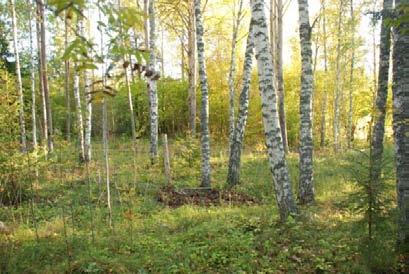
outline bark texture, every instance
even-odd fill
[[[238,115],[235,127],[232,141],[230,145],[230,153],[228,171],[227,182],[229,186],[233,186],[240,183],[240,175],[241,157],[242,145],[248,116],[249,100],[249,94],[251,78],[252,66],[252,60],[254,53],[254,34],[253,29],[252,22],[250,22],[249,33],[247,40],[245,55],[245,58],[243,66],[243,72],[242,89],[240,94]]]
[[[76,118],[76,124],[78,132],[79,150],[79,159],[81,162],[85,160],[85,149],[84,132],[84,128],[82,110],[81,100],[80,93],[80,78],[79,74],[76,70],[74,73],[74,98],[75,102]],[[77,69],[75,66],[75,70]]]
[[[29,7],[29,29],[30,51],[30,73],[31,89],[32,107],[31,105],[32,117],[32,134],[33,146],[34,150],[36,149],[38,145],[37,132],[37,123],[36,104],[35,73],[35,61],[34,57],[33,40],[32,18],[32,9],[31,2],[27,0]]]
[[[20,141],[22,153],[27,151],[26,132],[24,114],[24,103],[22,83],[21,73],[20,66],[20,61],[18,48],[17,27],[17,21],[16,16],[15,5],[14,0],[9,0],[12,16],[12,25],[13,41],[13,45],[15,61],[16,68],[17,84],[17,91],[19,103],[19,117],[20,137]]]
[[[396,157],[397,199],[398,197],[399,218],[398,243],[399,247],[408,251],[409,247],[409,36],[407,31],[409,28],[409,23],[402,23],[394,29],[393,75],[393,121]],[[399,16],[402,16],[402,12],[398,8],[403,5],[409,5],[409,0],[396,0],[395,2],[397,11],[399,12]]]
[[[196,69],[197,71],[196,64],[196,28],[195,17],[194,0],[189,0],[189,26],[187,30],[188,34],[188,48],[187,52],[188,64],[188,90],[189,112],[189,128],[192,135],[196,135],[196,115],[197,111],[196,104]]]
[[[311,29],[309,21],[308,0],[298,0],[299,8],[299,28],[302,64],[301,81],[300,106],[300,143],[299,152],[300,156],[299,171],[299,188],[298,197],[300,202],[304,204],[312,202],[314,199],[313,168],[313,145],[312,122],[312,108],[313,86],[312,56],[311,41]]]
[[[151,78],[147,78],[148,82],[150,113],[150,152],[151,164],[156,163],[158,154],[158,104],[157,85],[156,81]],[[149,42],[150,52],[149,69],[152,71],[156,71],[155,39],[156,39],[155,32],[155,7],[154,9],[155,1],[151,0],[149,2],[149,27],[150,31]]]
[[[209,98],[208,84],[205,60],[205,49],[203,35],[204,31],[203,29],[201,9],[201,0],[195,0],[196,37],[197,47],[197,52],[199,68],[199,73],[201,89],[201,141],[202,159],[201,163],[202,167],[201,187],[211,187],[211,178],[210,155],[210,145],[209,122]]]
[[[236,65],[236,57],[237,37],[240,24],[242,17],[242,12],[243,0],[240,0],[238,10],[236,14],[236,8],[234,5],[233,28],[232,37],[231,54],[229,74],[228,78],[229,92],[229,144],[231,145],[233,139],[235,124],[235,88],[234,81],[235,83]]]
[[[67,58],[64,62],[65,73],[64,77],[65,83],[65,90],[66,110],[66,137],[67,141],[71,142],[71,104],[70,83],[70,62]],[[69,37],[69,30],[68,23],[69,23],[67,18],[65,18],[65,34],[64,45],[65,51],[68,47]]]
[[[386,105],[388,93],[388,85],[390,61],[391,32],[390,27],[386,25],[385,21],[390,13],[392,8],[393,0],[384,0],[383,5],[383,14],[381,28],[379,60],[379,66],[378,81],[374,114],[373,120],[374,118],[373,130],[371,144],[372,148],[371,159],[372,164],[371,177],[372,182],[374,183],[378,182],[382,167],[383,142],[384,138],[385,127]]]
[[[285,219],[288,215],[297,211],[294,201],[288,169],[282,139],[277,107],[277,98],[273,83],[274,75],[271,54],[269,48],[269,42],[266,19],[264,11],[264,0],[253,0],[251,3],[255,41],[255,48],[258,67],[259,85],[262,101],[262,112],[264,128],[268,153],[269,164],[272,172],[276,198],[277,203],[281,219]]]

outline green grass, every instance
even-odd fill
[[[40,171],[39,181],[34,183],[34,211],[30,205],[30,198],[18,207],[1,207],[0,219],[14,229],[11,235],[0,235],[0,273],[11,273],[239,273],[364,273],[397,272],[400,267],[394,249],[395,233],[393,204],[387,208],[376,229],[376,240],[368,247],[363,215],[353,212],[346,205],[350,194],[356,191],[355,185],[348,181],[348,165],[351,157],[318,154],[315,163],[316,203],[308,207],[302,207],[300,215],[280,224],[274,198],[272,179],[264,153],[248,150],[243,154],[241,182],[237,190],[259,198],[262,204],[251,206],[231,206],[227,204],[216,207],[203,207],[188,205],[175,209],[165,207],[156,201],[155,193],[165,182],[162,165],[150,166],[147,154],[148,145],[141,140],[135,164],[130,144],[126,142],[111,144],[110,152],[113,218],[113,227],[109,228],[101,144],[95,144],[94,159],[87,169],[77,164],[74,148],[65,146],[57,149],[56,155]],[[176,187],[198,187],[200,177],[200,165],[198,160],[186,162],[179,153],[183,146],[183,141],[171,146],[173,176]],[[212,159],[214,188],[223,188],[225,183],[228,155],[220,146]],[[295,154],[290,154],[288,158],[291,175],[295,191],[298,177],[297,159]],[[29,185],[34,179],[25,175],[23,184],[31,196]],[[38,242],[33,219],[33,210],[37,226]],[[197,145],[193,144],[186,150],[198,150]]]

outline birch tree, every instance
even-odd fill
[[[350,68],[349,91],[349,104],[348,109],[347,132],[347,146],[349,149],[352,148],[353,132],[353,128],[352,130],[353,124],[353,93],[354,87],[353,83],[354,79],[355,47],[355,23],[354,8],[354,4],[353,0],[351,0],[350,3],[351,28],[351,63]]]
[[[197,53],[199,68],[199,73],[201,89],[201,141],[202,159],[201,163],[202,167],[202,171],[201,186],[209,188],[211,187],[211,178],[210,155],[210,145],[209,122],[209,98],[208,84],[205,60],[205,52],[203,34],[203,27],[201,9],[201,0],[194,0],[195,6],[196,31]]]
[[[188,0],[188,14],[189,14],[187,30],[188,36],[188,48],[187,52],[188,64],[188,90],[189,112],[189,125],[190,131],[193,136],[196,134],[196,115],[197,111],[196,104],[196,69],[197,71],[196,62],[196,38],[195,5],[195,0]]]
[[[408,155],[409,147],[409,34],[408,36],[409,23],[407,19],[405,21],[402,7],[409,5],[409,0],[395,0],[396,9],[398,13],[398,18],[399,22],[394,29],[393,66],[393,123],[395,144],[396,160],[397,197],[398,203],[399,214],[398,247],[404,249],[408,250],[409,238],[409,153]]]
[[[305,204],[314,201],[313,170],[313,145],[312,122],[312,112],[313,80],[312,61],[311,36],[311,27],[309,21],[308,0],[298,0],[299,8],[299,27],[302,63],[301,80],[300,107],[300,144],[299,151],[300,155],[299,159],[299,190],[298,197],[301,203]]]
[[[80,76],[78,70],[77,71],[78,67],[76,64],[74,67],[74,96],[76,115],[76,122],[78,134],[79,148],[79,159],[81,162],[85,160],[85,149],[84,132],[84,128],[82,110],[81,100],[80,93]]]
[[[29,18],[29,32],[30,54],[30,73],[31,91],[32,107],[31,105],[32,119],[32,132],[33,146],[34,150],[37,149],[38,144],[37,135],[37,125],[36,102],[36,89],[35,84],[36,86],[35,77],[35,61],[34,56],[33,41],[32,18],[32,8],[31,1],[27,1],[28,6]]]
[[[65,86],[66,114],[66,137],[67,141],[71,141],[71,104],[70,83],[70,61],[67,57],[64,61],[65,74],[64,75]],[[68,47],[69,39],[69,21],[66,14],[65,18],[64,19],[65,30],[64,41],[64,50],[66,51]]]
[[[18,46],[17,29],[17,21],[16,17],[15,4],[14,0],[9,0],[10,7],[11,13],[12,24],[13,44],[13,48],[14,52],[15,62],[17,81],[17,90],[19,106],[19,117],[20,137],[21,149],[23,152],[27,152],[26,136],[26,132],[24,114],[24,100],[23,95],[22,80],[20,68],[20,62]]]
[[[285,99],[284,80],[283,75],[283,26],[284,6],[282,0],[271,0],[271,7],[272,15],[270,20],[275,22],[271,22],[271,35],[272,51],[276,74],[275,80],[276,80],[277,93],[278,97],[278,104],[279,118],[282,137],[284,149],[287,154],[288,150],[289,150],[288,145],[287,130],[286,119],[285,107],[284,103]]]
[[[250,22],[249,33],[247,39],[244,62],[243,67],[243,72],[242,89],[240,94],[238,115],[234,130],[233,135],[232,141],[230,145],[230,153],[228,171],[227,182],[230,186],[234,186],[240,182],[240,176],[241,154],[243,140],[248,116],[249,100],[250,83],[251,79],[252,65],[252,60],[254,53],[254,42],[253,21]]]
[[[48,76],[47,72],[46,43],[45,18],[44,14],[45,6],[43,0],[37,0],[37,16],[38,24],[40,39],[39,51],[40,55],[39,57],[41,85],[42,91],[44,113],[44,128],[46,128],[46,138],[48,145],[48,152],[52,153],[54,149],[53,138],[53,124],[52,119],[51,106],[49,97]]]
[[[150,156],[152,165],[157,161],[158,151],[158,105],[157,84],[155,78],[147,77],[149,94],[150,118]],[[149,64],[149,69],[152,71],[156,71],[155,38],[156,40],[155,31],[155,0],[149,0],[149,27],[150,31],[149,40],[150,55]]]
[[[232,39],[231,54],[229,74],[228,78],[229,92],[229,141],[230,145],[233,140],[235,124],[235,86],[234,86],[236,70],[236,49],[237,43],[238,38],[237,38],[240,25],[242,18],[242,12],[243,0],[240,0],[237,13],[236,12],[236,1],[234,1],[233,14],[233,26]]]
[[[371,144],[372,148],[371,159],[372,164],[371,179],[375,184],[378,180],[380,175],[382,163],[383,145],[385,127],[386,105],[388,93],[388,82],[389,76],[390,56],[391,34],[390,26],[385,23],[391,11],[393,2],[392,0],[383,0],[383,7],[381,29],[380,37],[379,66],[378,81],[375,106],[373,130]]]
[[[277,107],[277,97],[275,91],[273,82],[274,76],[271,54],[269,48],[269,42],[266,19],[264,11],[264,0],[252,0],[251,4],[254,28],[255,45],[256,57],[258,66],[259,86],[262,102],[262,113],[269,163],[272,173],[275,190],[276,199],[281,219],[285,219],[288,215],[297,211],[294,201],[292,192],[291,183],[282,140]]]
[[[92,123],[92,106],[91,89],[92,81],[90,73],[88,69],[85,69],[83,74],[84,78],[84,82],[85,106],[86,104],[85,113],[85,117],[84,140],[84,161],[89,162],[91,159],[91,151],[92,147],[91,145]],[[86,29],[84,25],[84,21],[82,21],[81,28],[83,37],[90,36]]]

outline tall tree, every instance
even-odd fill
[[[354,8],[354,4],[353,0],[350,0],[350,5],[351,27],[351,63],[350,68],[349,91],[349,105],[348,109],[347,132],[347,146],[349,149],[352,148],[353,134],[353,101],[354,79],[354,74],[355,52],[355,24]]]
[[[211,178],[210,155],[210,145],[209,122],[209,98],[208,84],[205,60],[205,51],[203,35],[204,31],[202,20],[201,7],[201,0],[194,0],[195,6],[196,32],[197,52],[199,68],[199,73],[201,89],[201,139],[202,161],[202,170],[201,187],[211,187]]]
[[[39,29],[40,41],[40,63],[40,76],[42,84],[41,84],[43,99],[45,113],[44,117],[46,118],[43,125],[46,129],[46,137],[48,145],[48,152],[52,153],[54,149],[53,138],[53,126],[51,108],[49,96],[48,77],[47,71],[46,44],[45,16],[45,6],[43,0],[37,0],[37,17]]]
[[[390,61],[391,29],[386,22],[391,12],[393,1],[391,0],[383,0],[383,6],[380,39],[379,66],[378,81],[374,114],[373,120],[374,120],[371,144],[372,148],[371,159],[373,169],[371,172],[371,179],[375,184],[378,180],[380,175],[382,164],[383,144],[385,128],[386,105],[388,93],[388,85]]]
[[[300,107],[300,144],[299,151],[300,155],[299,172],[299,190],[298,197],[301,203],[305,204],[314,200],[313,167],[313,145],[312,122],[312,107],[313,85],[312,57],[311,40],[311,27],[309,21],[308,0],[298,0],[299,8],[299,27],[301,50],[302,65],[301,80]]]
[[[285,219],[288,215],[297,211],[292,192],[291,183],[282,140],[277,107],[277,98],[273,82],[274,76],[272,61],[272,57],[269,48],[269,42],[266,18],[264,11],[264,0],[252,0],[251,3],[254,31],[256,56],[258,67],[259,86],[262,102],[262,112],[266,143],[270,167],[272,172],[276,198],[281,219]]]
[[[396,9],[398,13],[398,25],[394,28],[393,67],[393,123],[395,144],[396,160],[397,198],[398,196],[399,220],[399,230],[398,243],[399,247],[408,251],[409,243],[409,37],[408,33],[409,27],[409,21],[405,16],[403,8],[409,6],[409,0],[395,0]]]
[[[236,48],[238,40],[238,33],[240,25],[242,18],[242,12],[243,0],[239,0],[238,10],[236,14],[236,1],[233,2],[233,27],[232,38],[231,55],[229,73],[228,79],[229,91],[229,145],[233,140],[234,133],[235,115],[235,85],[234,87],[236,68]]]
[[[80,92],[80,77],[77,64],[75,64],[74,67],[74,97],[75,101],[76,119],[76,124],[78,133],[79,147],[79,159],[81,162],[85,160],[85,151],[84,130],[83,117],[82,112],[82,108]]]
[[[65,71],[64,78],[65,84],[66,116],[66,137],[67,141],[71,141],[71,104],[70,83],[70,61],[67,57],[64,61],[64,67]],[[64,42],[64,50],[66,51],[68,47],[69,39],[69,22],[68,15],[66,12],[64,20],[65,29]]]
[[[196,111],[197,113],[196,104],[196,69],[197,71],[196,62],[196,39],[195,4],[195,0],[188,0],[188,13],[189,15],[187,27],[188,39],[188,48],[187,52],[188,64],[188,90],[189,112],[189,126],[191,134],[194,135],[196,134]]]
[[[157,84],[155,79],[151,77],[148,77],[149,102],[150,106],[150,153],[151,163],[155,163],[157,161],[158,151],[158,105]],[[155,24],[155,0],[149,0],[149,27],[150,31],[149,42],[150,53],[149,66],[150,71],[156,71],[156,60],[155,47],[156,37],[155,33],[156,29]]]
[[[85,69],[83,74],[84,80],[85,106],[86,106],[85,110],[85,114],[84,125],[85,123],[84,132],[84,161],[89,162],[91,159],[92,152],[91,154],[92,145],[91,147],[92,122],[92,104],[91,91],[92,81],[89,69]],[[84,25],[85,21],[82,21],[81,27],[82,29],[82,33],[83,37],[88,37],[90,36],[86,29]]]
[[[270,39],[272,40],[273,50],[273,57],[275,68],[276,74],[276,83],[278,99],[278,106],[280,125],[284,149],[287,154],[289,147],[288,149],[287,127],[286,122],[285,103],[284,105],[285,97],[284,83],[283,72],[283,26],[284,6],[282,0],[271,0],[271,10],[273,13],[270,19],[272,21],[270,29],[271,35]]]
[[[320,129],[320,147],[325,147],[326,133],[327,111],[328,97],[328,90],[325,88],[323,92],[322,106],[321,110]],[[327,41],[326,20],[326,14],[325,1],[327,0],[321,0],[321,12],[323,17],[322,21],[323,33],[323,40],[324,62],[324,74],[327,79],[328,76],[328,67],[327,46]]]
[[[240,94],[238,115],[233,134],[233,138],[230,147],[230,153],[228,171],[227,182],[230,186],[234,186],[240,182],[240,173],[241,157],[242,145],[248,116],[249,100],[250,83],[251,79],[252,65],[252,60],[254,53],[254,39],[253,24],[251,19],[245,53],[245,57],[243,67],[243,72],[242,89]]]
[[[344,1],[340,0],[339,3],[338,17],[337,28],[337,36],[336,59],[336,73],[335,86],[336,84],[334,95],[334,117],[333,124],[334,152],[338,152],[340,148],[339,132],[340,130],[340,113],[341,95],[342,91],[341,74],[341,62],[342,30],[341,32]]]
[[[10,6],[12,23],[13,43],[14,54],[16,67],[17,85],[17,90],[19,101],[19,117],[20,135],[21,149],[23,152],[27,152],[26,136],[26,132],[24,114],[24,100],[23,95],[22,80],[20,66],[20,62],[18,46],[17,29],[17,21],[16,16],[15,5],[14,0],[9,0]]]
[[[33,148],[36,149],[38,145],[37,134],[37,124],[36,103],[35,70],[35,62],[33,44],[33,40],[32,19],[32,8],[31,1],[27,0],[28,9],[29,15],[29,32],[30,54],[30,73],[31,89],[32,107],[31,105],[32,117],[32,130]]]

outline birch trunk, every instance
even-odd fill
[[[208,84],[205,60],[205,52],[203,34],[204,33],[202,21],[201,6],[201,0],[194,0],[195,6],[196,32],[197,52],[199,68],[199,73],[201,89],[201,135],[202,163],[202,171],[201,186],[209,188],[211,187],[211,178],[210,155],[210,145],[209,122],[209,98]]]
[[[327,113],[328,95],[328,91],[324,86],[323,95],[323,101],[321,110],[320,129],[320,146],[322,149],[325,145],[326,139],[326,124],[327,120],[326,118]],[[323,16],[323,33],[324,61],[324,65],[325,79],[327,79],[328,75],[328,68],[327,47],[327,42],[326,21],[326,17],[325,0],[321,0],[321,8]]]
[[[288,169],[282,139],[277,107],[277,97],[275,91],[273,82],[274,78],[274,74],[272,64],[272,58],[269,49],[269,42],[266,19],[264,12],[264,0],[253,0],[251,3],[254,28],[256,57],[258,66],[259,85],[262,101],[262,114],[270,167],[272,172],[276,198],[281,219],[285,219],[288,215],[297,211],[294,201]]]
[[[34,57],[33,40],[32,19],[32,10],[31,1],[28,0],[27,3],[29,7],[29,31],[30,53],[30,71],[31,91],[32,105],[31,109],[32,113],[32,130],[33,146],[34,150],[36,150],[38,145],[37,132],[37,124],[36,105],[35,74],[35,61]]]
[[[243,74],[242,89],[240,94],[238,115],[236,123],[232,141],[230,145],[230,153],[228,170],[227,183],[231,186],[233,186],[240,183],[240,177],[241,155],[242,145],[248,116],[249,98],[250,83],[251,79],[252,65],[252,60],[254,52],[254,38],[253,25],[251,21],[250,23],[249,32],[247,40],[244,63],[243,68]]]
[[[189,5],[189,18],[188,39],[188,50],[187,54],[188,60],[188,90],[189,112],[189,125],[190,133],[194,136],[196,133],[196,115],[197,111],[196,106],[196,32],[195,21],[194,0],[190,0]]]
[[[342,89],[341,84],[341,45],[342,41],[341,32],[342,19],[343,13],[342,14],[343,4],[343,0],[340,0],[337,28],[337,39],[336,62],[336,83],[334,98],[334,117],[333,126],[334,150],[337,154],[340,148],[339,134],[340,128],[340,101]]]
[[[47,71],[46,45],[45,26],[45,19],[44,12],[45,6],[43,0],[37,0],[38,17],[40,30],[41,39],[41,49],[40,54],[41,52],[40,59],[42,84],[44,99],[46,115],[47,132],[48,150],[49,153],[52,153],[54,149],[53,138],[53,126],[51,108],[49,96],[48,78]]]
[[[65,72],[64,81],[65,79],[65,89],[66,111],[66,138],[69,143],[71,140],[71,104],[70,83],[69,84],[70,77],[70,62],[67,58],[64,62]],[[69,19],[65,18],[65,32],[64,47],[65,51],[68,47],[69,39],[69,35],[68,20]]]
[[[44,87],[42,73],[43,75],[42,66],[42,61],[41,57],[42,53],[41,54],[42,49],[41,44],[41,39],[40,12],[39,5],[37,2],[36,11],[36,36],[37,40],[38,60],[38,64],[39,84],[39,88],[41,97],[42,119],[42,123],[40,123],[40,127],[42,126],[41,130],[42,134],[42,144],[46,153],[47,151],[48,137],[47,116],[46,105],[44,91]]]
[[[82,163],[85,159],[85,149],[84,134],[84,130],[83,119],[81,102],[80,91],[80,77],[77,71],[77,66],[75,66],[74,71],[74,95],[76,114],[76,121],[78,133],[79,149],[79,159]]]
[[[92,104],[91,89],[92,81],[91,76],[89,70],[85,69],[83,74],[85,87],[84,88],[86,109],[85,113],[85,117],[84,140],[84,161],[87,162],[91,161],[92,155],[92,146],[91,142],[92,126]],[[81,23],[82,33],[85,38],[87,36],[83,20]]]
[[[302,204],[311,203],[314,199],[313,168],[313,145],[312,122],[312,107],[313,85],[312,57],[311,40],[311,27],[309,21],[308,0],[298,0],[299,8],[299,25],[300,40],[302,64],[301,81],[300,108],[300,144],[299,151],[300,155],[299,170],[299,187],[298,198]]]
[[[26,136],[26,132],[24,114],[24,101],[23,94],[22,81],[20,67],[20,63],[18,47],[17,28],[15,5],[14,0],[9,0],[11,12],[12,22],[13,44],[14,54],[16,67],[17,85],[17,91],[19,103],[19,118],[20,136],[21,152],[27,152]]]
[[[389,68],[390,64],[390,56],[391,34],[390,27],[386,25],[386,21],[390,13],[391,13],[393,1],[391,0],[384,0],[383,5],[383,14],[381,27],[380,40],[379,67],[377,92],[375,104],[374,121],[371,144],[372,148],[371,161],[373,164],[371,174],[371,179],[373,183],[378,182],[382,167],[383,142],[384,138],[385,127],[386,105],[388,93]]]
[[[287,154],[289,150],[287,134],[286,118],[285,107],[284,101],[285,103],[284,79],[283,78],[283,24],[282,20],[284,15],[283,10],[284,6],[283,5],[282,0],[272,0],[271,3],[272,7],[271,8],[275,11],[274,14],[275,19],[272,30],[274,33],[274,39],[272,39],[273,49],[273,55],[276,73],[276,84],[278,99],[278,107],[280,126],[284,149]]]
[[[157,85],[156,81],[151,78],[147,78],[148,82],[150,113],[150,152],[151,164],[156,163],[158,154],[158,104]],[[156,71],[156,66],[155,43],[155,8],[154,10],[155,0],[149,0],[149,23],[150,35],[149,40],[150,52],[149,69],[152,71]]]
[[[148,49],[149,47],[149,33],[148,16],[149,18],[148,8],[149,0],[143,0],[143,7],[145,16],[144,23],[144,41],[145,49]]]
[[[393,121],[395,145],[396,159],[397,196],[399,213],[398,246],[399,248],[408,250],[409,242],[409,36],[407,32],[409,25],[406,21],[395,27],[394,32],[393,65]],[[409,0],[395,0],[396,10],[405,5],[409,5]],[[397,15],[402,18],[404,15],[401,10]]]
[[[242,17],[242,12],[243,0],[240,0],[238,10],[236,15],[236,8],[234,5],[233,30],[232,38],[231,55],[230,66],[228,79],[229,91],[229,143],[231,147],[233,139],[234,134],[235,116],[235,91],[234,80],[236,72],[236,55],[237,37]]]

